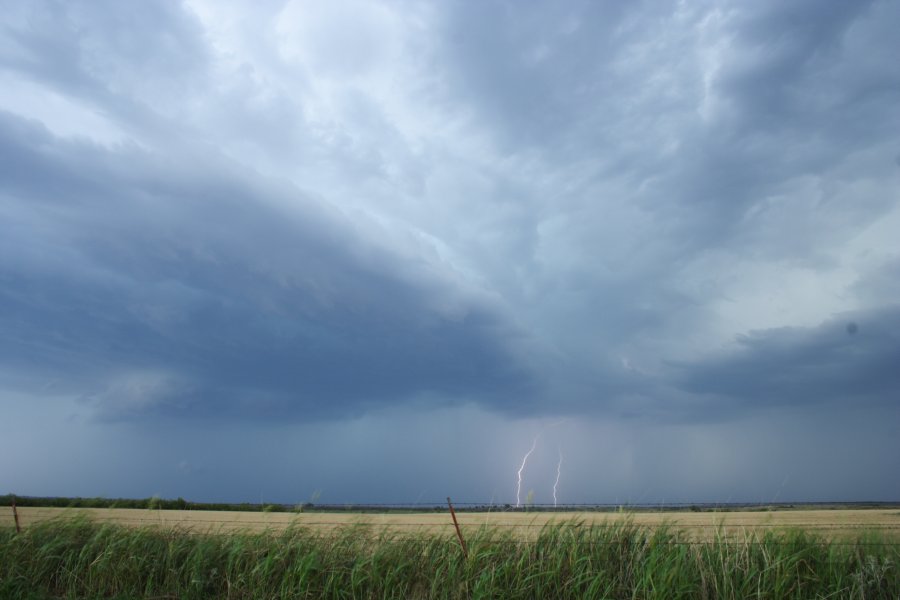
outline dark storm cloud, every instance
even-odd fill
[[[447,103],[458,103],[493,145],[497,160],[521,160],[525,168],[514,176],[531,182],[514,200],[525,212],[509,218],[502,194],[492,194],[481,208],[519,236],[515,247],[494,243],[495,253],[482,263],[509,298],[521,293],[517,306],[540,305],[531,325],[542,332],[558,353],[544,362],[544,370],[558,386],[546,410],[654,414],[657,406],[674,416],[681,410],[696,418],[695,401],[681,394],[681,381],[653,365],[719,345],[714,336],[702,337],[685,351],[693,331],[708,325],[716,297],[731,297],[723,282],[740,263],[764,263],[774,271],[788,264],[812,265],[824,275],[840,260],[840,246],[898,206],[896,194],[853,190],[863,182],[892,177],[892,142],[881,127],[899,125],[900,77],[881,48],[897,46],[888,26],[897,6],[890,3],[754,3],[670,5],[649,2],[628,6],[606,3],[534,4],[524,7],[501,3],[453,4],[442,13],[442,33],[433,54]],[[741,368],[753,369],[751,362],[720,370],[718,385],[743,401]],[[748,329],[730,324],[717,334],[732,338]],[[860,170],[849,159],[876,151]],[[719,416],[738,415],[725,402]],[[878,164],[877,147],[885,150]]]
[[[860,21],[874,17],[879,20],[897,15],[893,3],[867,1],[850,3],[832,0],[825,2],[761,3],[737,6],[728,19],[727,29],[732,36],[729,60],[716,84],[717,91],[736,110],[737,122],[732,123],[744,133],[780,132],[783,136],[785,129],[814,135],[829,134],[830,130],[839,129],[852,117],[857,128],[867,126],[857,120],[869,99],[893,88],[893,95],[900,80],[878,54],[868,56],[870,72],[865,81],[835,76],[845,75],[850,62],[856,62],[860,50],[854,37],[864,32],[882,35],[886,33],[880,24]],[[821,120],[827,113],[835,122],[825,123]],[[877,83],[872,75],[877,72],[881,77]],[[823,131],[814,130],[827,124]]]
[[[681,388],[692,393],[714,395],[723,401],[736,400],[742,404],[737,410],[789,406],[823,407],[841,405],[861,408],[872,403],[898,404],[897,391],[900,387],[900,307],[894,306],[880,310],[862,311],[840,315],[816,327],[788,327],[750,332],[737,338],[738,348],[732,352],[697,363],[679,366],[683,370]]]
[[[900,79],[897,1],[567,2],[308,0],[141,2],[5,2],[0,39],[0,437],[21,452],[0,454],[0,492],[180,496],[204,499],[301,502],[321,488],[328,502],[458,498],[510,500],[517,468],[537,432],[543,432],[525,481],[545,501],[563,449],[563,494],[567,501],[896,499],[898,456],[898,282]]]
[[[885,142],[884,131],[899,126],[900,77],[886,48],[897,47],[888,24],[900,16],[895,2],[772,2],[679,6],[650,2],[629,6],[597,2],[522,7],[504,3],[460,3],[448,12],[440,59],[446,61],[452,98],[465,102],[504,154],[535,152],[551,167],[576,171],[582,182],[625,181],[628,198],[668,224],[670,251],[695,253],[712,245],[727,244],[728,236],[752,234],[754,222],[744,222],[745,213],[800,176],[823,176],[854,152]],[[559,190],[542,204],[555,203],[560,212],[608,203],[601,191],[584,186],[575,205]]]
[[[508,348],[517,334],[487,302],[475,300],[428,278],[427,265],[417,265],[364,239],[364,230],[288,186],[272,183],[224,163],[197,157],[166,158],[135,148],[105,149],[82,142],[62,141],[33,123],[5,114],[0,119],[0,206],[2,210],[2,362],[42,383],[52,379],[55,388],[75,391],[109,418],[165,413],[180,415],[337,416],[426,393],[446,396],[523,394],[530,376]]]
[[[777,296],[784,269],[801,267],[834,298],[848,282],[834,275],[851,254],[845,247],[895,210],[896,142],[888,132],[900,127],[900,76],[894,67],[896,3],[637,3],[512,4],[471,2],[322,8],[300,2],[260,5],[256,11],[196,1],[184,5],[34,4],[16,6],[2,30],[2,73],[72,102],[81,112],[100,115],[119,138],[109,147],[62,137],[8,114],[3,120],[4,299],[10,364],[40,372],[108,412],[136,410],[203,412],[253,406],[272,413],[303,409],[340,416],[342,409],[429,393],[477,402],[513,414],[584,413],[671,403],[686,390],[715,389],[742,399],[741,369],[755,362],[711,366],[695,357],[745,331],[769,329],[777,318],[749,300],[745,274]],[[818,320],[887,302],[839,301],[817,310]],[[747,319],[718,318],[721,300],[745,302]],[[685,365],[678,378],[669,376],[671,363]],[[885,239],[872,237],[870,246],[880,252]]]
[[[845,218],[845,222],[818,229],[828,234],[849,230],[894,206],[895,198],[873,195],[838,198],[833,189],[844,183],[871,176],[871,168],[887,174],[890,149],[883,131],[900,126],[900,115],[890,107],[900,101],[900,76],[882,49],[893,45],[885,23],[900,17],[896,2],[802,2],[798,3],[760,3],[736,6],[724,20],[722,35],[729,40],[718,52],[719,65],[711,78],[707,98],[714,108],[711,132],[702,143],[703,154],[690,161],[683,172],[665,182],[682,190],[681,197],[705,213],[694,210],[688,214],[708,224],[709,243],[727,244],[727,235],[752,244],[755,250],[771,255],[807,256],[822,239],[811,238],[802,228],[791,235],[768,223],[761,226],[757,219],[769,212],[791,209],[791,204],[802,200],[787,190],[791,184],[805,177],[831,180],[835,183],[818,191],[820,199],[808,209]],[[863,172],[844,168],[848,157],[882,147],[883,161],[874,160]],[[805,247],[797,249],[798,240],[809,240]]]

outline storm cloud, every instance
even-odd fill
[[[812,474],[792,491],[797,498],[888,498],[900,489],[878,474],[896,465],[886,458],[861,474],[847,457],[900,456],[891,428],[900,425],[900,308],[897,295],[900,258],[900,71],[896,70],[898,3],[890,1],[633,3],[276,1],[248,4],[192,0],[179,3],[9,3],[0,35],[0,401],[14,426],[1,430],[40,458],[5,466],[3,485],[46,493],[146,493],[254,500],[258,486],[285,500],[327,486],[334,500],[403,500],[443,488],[434,465],[471,499],[509,495],[501,480],[535,433],[564,418],[554,443],[569,444],[571,496],[584,500],[754,498],[773,494],[773,462]],[[820,472],[775,430],[814,447],[842,426],[847,428],[833,473]],[[26,467],[55,462],[36,447],[52,439],[94,456],[89,466],[56,466],[45,479]],[[289,463],[310,483],[292,487],[248,457],[285,451],[304,456]],[[108,448],[118,445],[153,476],[129,479]],[[53,485],[53,478],[81,468],[87,483]],[[729,468],[754,474],[746,485],[730,478]],[[611,461],[596,474],[590,456]],[[248,486],[216,484],[223,476]]]
[[[679,365],[687,375],[683,387],[688,391],[744,401],[750,407],[797,403],[822,407],[832,404],[884,403],[895,404],[894,393],[900,386],[900,307],[894,306],[889,309],[841,315],[816,327],[802,328],[787,327],[750,332],[737,338],[737,349],[696,364]]]
[[[367,240],[366,223],[354,222],[287,186],[259,180],[230,164],[181,163],[133,148],[111,151],[85,143],[59,141],[40,126],[7,115],[3,117],[2,178],[10,212],[4,237],[3,362],[23,377],[29,374],[38,382],[69,387],[106,416],[140,417],[150,413],[257,416],[261,417],[343,415],[419,393],[524,393],[529,387],[529,371],[512,353],[516,332],[490,301],[432,274],[427,260],[415,261]]]

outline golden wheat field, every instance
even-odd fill
[[[799,528],[832,538],[871,531],[900,539],[900,509],[882,509],[774,510],[769,511],[695,512],[462,512],[457,515],[463,532],[487,526],[503,531],[508,530],[519,536],[533,537],[548,523],[575,522],[586,524],[604,524],[627,520],[635,524],[654,527],[663,525],[686,532],[695,539],[710,539],[718,535],[739,536],[784,528]],[[383,513],[311,512],[302,513],[156,510],[145,509],[46,508],[20,507],[18,511],[21,527],[50,519],[66,519],[82,516],[91,520],[133,526],[158,526],[198,532],[280,531],[292,526],[320,528],[324,531],[354,525],[365,525],[378,532],[386,530],[397,533],[453,533],[452,521],[448,512],[408,513]],[[13,526],[13,516],[8,507],[0,517],[0,526]]]

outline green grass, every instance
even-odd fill
[[[771,532],[737,541],[723,538],[695,544],[673,530],[644,528],[628,523],[589,526],[572,523],[547,526],[536,539],[525,542],[510,533],[488,528],[466,531],[470,557],[464,558],[456,539],[355,526],[329,532],[298,527],[282,533],[200,534],[156,528],[136,529],[79,520],[46,522],[29,527],[20,535],[9,529],[0,529],[0,598],[431,598],[627,598],[631,599],[724,598],[891,598],[900,598],[900,547],[871,536],[837,543],[800,531]]]

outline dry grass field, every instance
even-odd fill
[[[461,512],[458,516],[463,532],[485,526],[512,531],[523,537],[535,537],[547,523],[557,522],[610,523],[626,519],[636,524],[654,527],[664,525],[686,532],[694,539],[703,540],[722,535],[743,537],[748,533],[777,529],[802,529],[833,538],[872,531],[900,540],[900,509],[878,509],[785,510],[734,512],[639,512],[631,513],[599,512]],[[365,514],[337,512],[282,513],[129,509],[49,508],[19,507],[20,524],[25,527],[40,521],[71,518],[82,515],[94,521],[115,523],[132,526],[158,526],[198,532],[281,531],[291,526],[313,527],[325,530],[363,524],[378,532],[386,529],[399,533],[453,533],[451,517],[447,512]],[[10,510],[6,507],[0,515],[0,526],[13,526],[13,518]]]
[[[197,598],[423,598],[723,598],[832,598],[897,600],[900,591],[900,509],[783,510],[734,512],[570,512],[466,512],[459,514],[467,549],[457,540],[447,512],[399,513],[304,512],[298,513],[78,508],[20,508],[21,534],[12,529],[12,510],[0,510],[0,598]],[[598,526],[548,526],[564,522]]]

